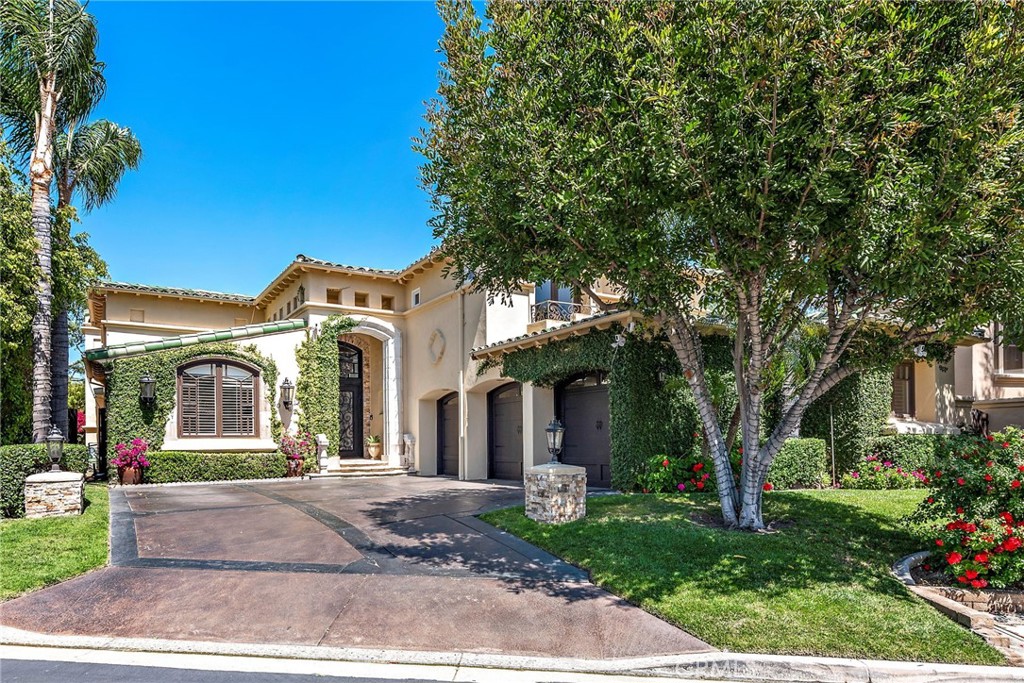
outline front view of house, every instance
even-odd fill
[[[369,438],[379,438],[384,460],[391,467],[468,479],[521,479],[525,468],[549,460],[544,428],[555,415],[566,425],[563,461],[586,467],[590,484],[610,486],[616,470],[612,434],[615,372],[637,354],[620,354],[606,339],[636,319],[630,311],[605,312],[584,294],[547,282],[525,286],[508,300],[494,299],[445,277],[443,258],[434,253],[398,271],[342,265],[299,255],[257,296],[110,282],[91,288],[85,332],[87,371],[86,439],[104,454],[109,444],[142,435],[162,451],[269,452],[277,449],[281,434],[302,430],[327,436],[329,454],[345,459],[364,459]],[[922,362],[898,367],[893,376],[892,421],[899,431],[942,431],[969,420],[972,405],[984,407],[995,428],[1024,421],[1024,370],[1019,349],[995,346],[983,338],[960,348],[949,367]],[[634,406],[653,399],[672,361],[652,360],[633,373],[633,388],[623,387],[620,396]],[[513,373],[503,359],[546,349],[547,353]],[[607,305],[620,299],[612,288],[597,282],[592,291]]]

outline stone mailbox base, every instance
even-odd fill
[[[586,470],[580,467],[555,463],[530,467],[525,474],[526,516],[541,523],[563,523],[573,521],[584,517],[586,513]]]
[[[45,472],[31,475],[26,479],[25,492],[26,518],[78,515],[84,511],[84,476],[78,472]]]

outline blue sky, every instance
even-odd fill
[[[431,215],[427,194],[418,186],[419,155],[411,150],[411,140],[423,124],[424,102],[435,95],[442,24],[432,3],[264,2],[112,2],[95,0],[88,6],[99,24],[99,58],[107,64],[108,95],[95,114],[131,127],[143,143],[144,157],[139,170],[125,177],[114,203],[82,217],[82,226],[117,280],[256,294],[298,253],[355,265],[401,268],[425,253],[433,243],[427,221]]]

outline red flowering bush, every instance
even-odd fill
[[[710,491],[714,489],[714,480],[709,463],[699,455],[677,456],[657,455],[649,459],[638,479],[641,489],[645,493],[690,492]]]
[[[1024,585],[1024,490],[1024,430],[1009,428],[1005,432],[985,437],[967,437],[956,440],[953,446],[929,477],[931,488],[929,495],[915,515],[927,523],[930,545],[937,555],[936,562],[960,583],[974,587]]]
[[[315,437],[309,433],[300,433],[294,436],[285,433],[281,438],[280,445],[280,450],[288,459],[295,460],[302,459],[307,460],[313,458],[316,453],[316,446]]]
[[[145,439],[138,438],[131,440],[130,444],[119,443],[115,445],[115,456],[111,459],[110,463],[116,467],[135,468],[142,468],[151,466],[146,456],[148,449],[148,444]]]

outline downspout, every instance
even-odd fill
[[[468,410],[465,387],[465,367],[467,362],[465,346],[465,289],[460,286],[459,293],[459,365],[458,388],[459,412],[459,458],[460,462],[459,471],[459,480],[467,480],[467,476],[466,429]]]

